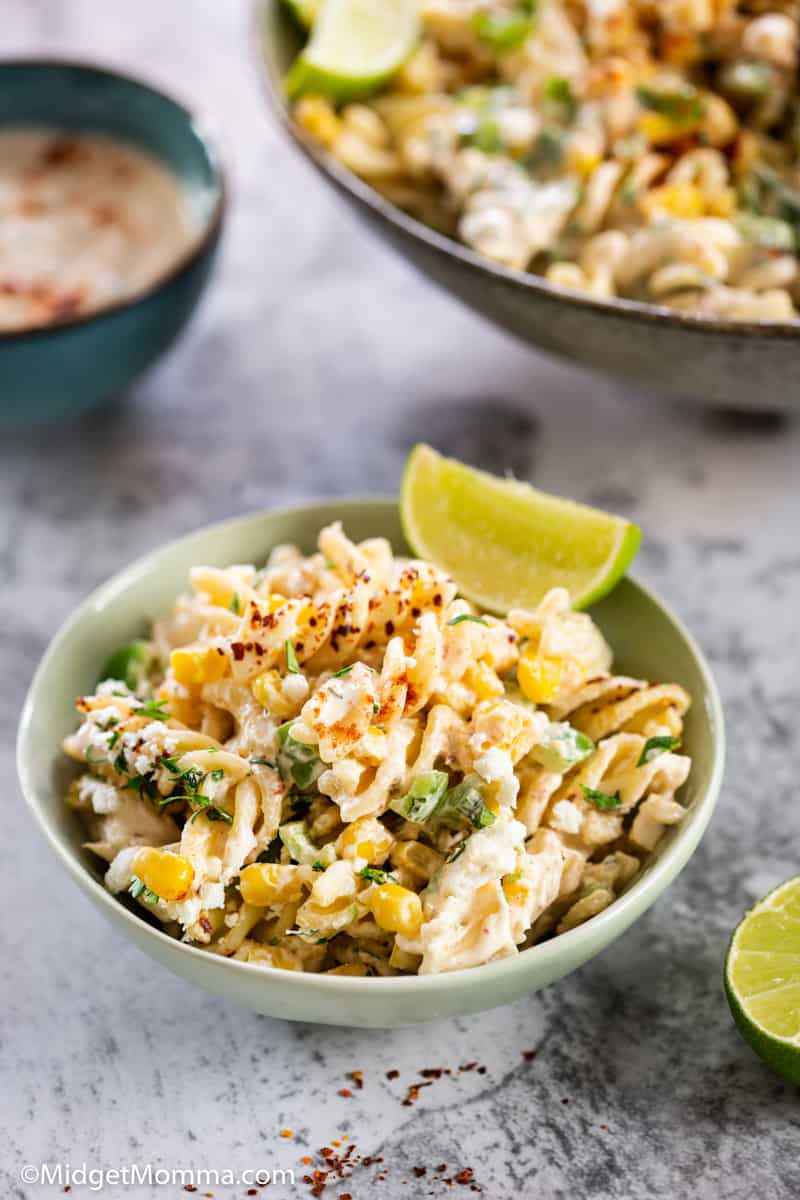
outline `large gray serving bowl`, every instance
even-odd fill
[[[567,974],[607,946],[651,905],[690,858],[710,818],[721,782],[724,754],[723,720],[718,695],[708,667],[690,635],[655,597],[628,579],[591,611],[615,651],[617,666],[626,673],[679,681],[694,699],[685,728],[684,745],[694,764],[681,798],[689,810],[683,821],[670,829],[634,884],[608,909],[579,928],[506,959],[479,968],[426,977],[358,978],[294,973],[226,959],[174,940],[104,889],[99,861],[82,847],[83,834],[77,816],[63,801],[74,768],[61,753],[61,740],[77,725],[73,698],[92,689],[111,650],[145,631],[148,618],[169,610],[176,594],[186,588],[189,568],[197,563],[222,566],[237,562],[263,562],[272,545],[290,540],[311,551],[320,527],[338,518],[354,540],[386,535],[398,552],[405,549],[397,507],[392,500],[340,500],[270,513],[253,514],[202,529],[140,559],[92,593],[55,636],[35,676],[23,709],[18,744],[18,766],[24,794],[38,826],[80,888],[117,929],[152,957],[189,981],[259,1012],[295,1020],[369,1027],[391,1027],[481,1010],[513,1000]]]
[[[800,410],[800,322],[747,323],[687,316],[659,306],[624,300],[600,300],[553,286],[541,278],[498,266],[404,213],[344,167],[295,123],[287,105],[282,81],[301,44],[299,33],[280,0],[253,0],[258,60],[270,109],[289,136],[321,174],[377,232],[421,270],[494,323],[538,347],[656,394],[715,407],[757,410]]]

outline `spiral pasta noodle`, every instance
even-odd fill
[[[191,589],[153,629],[152,639],[114,656],[125,678],[104,680],[77,704],[82,724],[63,744],[82,769],[66,797],[85,822],[88,847],[106,863],[106,884],[115,894],[127,893],[170,932],[216,953],[265,967],[345,974],[433,973],[478,965],[575,926],[611,903],[684,809],[677,796],[691,765],[678,746],[689,699],[681,688],[612,674],[610,649],[588,615],[574,612],[564,589],[551,590],[534,611],[513,610],[505,620],[473,611],[447,575],[429,562],[397,559],[382,538],[353,544],[337,524],[320,532],[318,553],[306,556],[293,547],[276,547],[265,566],[197,567],[190,574]]]

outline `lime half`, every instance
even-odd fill
[[[323,95],[337,103],[361,98],[380,88],[407,60],[417,43],[419,31],[418,4],[413,0],[320,0],[310,40],[289,71],[286,83],[288,93],[291,98],[308,93]]]
[[[319,7],[320,0],[282,0],[284,6],[293,18],[302,29],[309,30],[314,23]]]
[[[640,543],[640,530],[625,519],[536,490],[526,483],[498,478],[443,456],[422,443],[410,453],[402,480],[400,508],[404,533],[415,554],[432,561],[452,574],[462,595],[483,608],[502,613],[513,607],[534,607],[553,586],[567,587],[574,607],[584,607],[610,591],[626,571]]]
[[[741,1034],[761,1058],[787,1080],[800,1084],[800,876],[795,876],[774,889],[746,915],[735,931],[730,944],[725,965],[725,988],[734,1019]]]

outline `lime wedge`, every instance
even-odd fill
[[[574,607],[584,607],[610,591],[626,571],[640,543],[640,530],[625,519],[536,490],[526,483],[496,477],[440,455],[429,446],[420,443],[408,457],[401,488],[400,511],[405,536],[414,553],[439,565],[453,576],[462,595],[485,609],[502,613],[513,607],[533,607],[553,586],[567,587]]]
[[[795,876],[774,889],[746,915],[735,931],[728,950],[725,967],[725,988],[733,1016],[740,1033],[761,1058],[783,1077],[794,1083],[800,1083],[800,876]]]
[[[291,98],[307,93],[322,94],[338,104],[366,96],[378,89],[399,69],[411,54],[418,40],[419,28],[418,4],[414,0],[321,0],[309,42],[290,69],[285,85]]]
[[[300,27],[302,29],[308,30],[313,26],[319,7],[320,0],[282,0],[283,5]]]

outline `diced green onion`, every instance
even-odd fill
[[[278,756],[278,769],[285,784],[291,782],[298,791],[305,792],[314,790],[317,779],[326,768],[313,747],[307,746],[292,737],[291,730],[294,720],[289,720],[278,728],[279,749]]]
[[[288,850],[293,860],[301,864],[312,864],[319,861],[326,868],[335,860],[336,855],[333,843],[320,848],[311,839],[306,821],[295,821],[286,823],[279,828],[278,833],[281,840]]]
[[[734,101],[747,102],[763,99],[769,93],[773,79],[773,72],[769,63],[764,61],[745,61],[726,64],[719,73],[718,81],[720,90]]]
[[[459,826],[466,820],[475,829],[483,828],[494,823],[496,816],[485,804],[481,781],[477,775],[468,775],[455,787],[446,792],[435,815],[436,820],[444,824]]]
[[[409,790],[405,796],[391,802],[389,807],[395,812],[411,821],[421,824],[429,820],[436,810],[448,786],[449,777],[446,772],[433,770],[419,774],[413,781]]]
[[[506,53],[519,47],[525,42],[531,30],[531,18],[523,11],[500,11],[492,13],[479,9],[472,13],[471,24],[473,32],[495,53]]]
[[[544,731],[541,742],[531,750],[529,755],[548,770],[561,773],[566,771],[589,756],[595,748],[594,742],[588,737],[565,722],[551,722]]]

